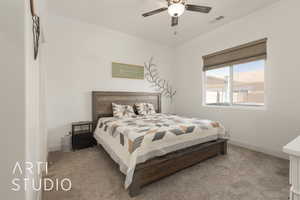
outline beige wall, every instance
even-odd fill
[[[178,47],[176,51],[177,64],[175,80],[176,80],[178,92],[175,100],[176,112],[180,114],[221,121],[230,132],[233,141],[239,144],[279,156],[285,156],[281,152],[282,146],[300,134],[299,122],[300,108],[299,104],[300,94],[299,76],[300,72],[299,47],[300,41],[299,37],[300,33],[300,27],[298,26],[300,1],[296,0],[284,0],[241,19],[223,26],[213,31],[192,40]],[[220,50],[228,48],[266,37],[268,38],[268,57],[266,65],[266,110],[222,108],[210,108],[202,106],[202,56]]]

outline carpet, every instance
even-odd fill
[[[73,152],[56,152],[50,153],[49,158],[50,165],[47,177],[54,179],[70,178],[72,182],[72,187],[70,191],[66,192],[61,190],[43,191],[43,200],[146,200],[284,200],[288,199],[289,191],[288,172],[289,174],[289,165],[288,161],[245,149],[240,147],[229,145],[227,156],[218,156],[203,162],[142,188],[140,195],[131,199],[123,186],[125,177],[121,173],[118,168],[101,147],[98,146]]]

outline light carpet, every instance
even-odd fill
[[[54,152],[49,155],[49,160],[52,164],[49,168],[48,178],[55,179],[71,178],[72,183],[72,188],[69,192],[59,191],[51,191],[43,193],[43,200],[136,200],[237,200],[287,200],[289,194],[288,171],[289,164],[287,160],[281,159],[235,146],[229,145],[228,154],[225,156],[218,156],[198,164],[147,186],[142,189],[140,195],[131,199],[123,186],[124,177],[110,158],[100,146],[72,152]]]

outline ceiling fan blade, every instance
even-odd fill
[[[172,18],[171,26],[174,27],[172,26],[177,26],[179,21],[179,17],[172,17]]]
[[[143,17],[147,17],[152,15],[157,14],[164,11],[168,9],[169,8],[162,8],[155,10],[142,14]]]
[[[210,7],[205,6],[201,6],[188,4],[187,3],[186,8],[187,10],[192,11],[204,13],[208,13],[210,12],[212,8]]]

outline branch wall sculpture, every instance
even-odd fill
[[[163,79],[160,77],[157,69],[157,65],[153,63],[153,58],[152,56],[150,60],[147,64],[145,61],[144,65],[146,70],[145,77],[147,81],[151,83],[151,86],[161,93],[162,95],[167,97],[171,99],[172,101],[172,99],[176,93],[176,90],[174,90],[167,80]]]
[[[30,0],[30,4],[32,19],[33,23],[32,27],[33,35],[33,39],[34,55],[34,60],[36,60],[38,56],[39,49],[40,33],[41,33],[40,26],[40,18],[36,13],[34,5],[34,0]]]

